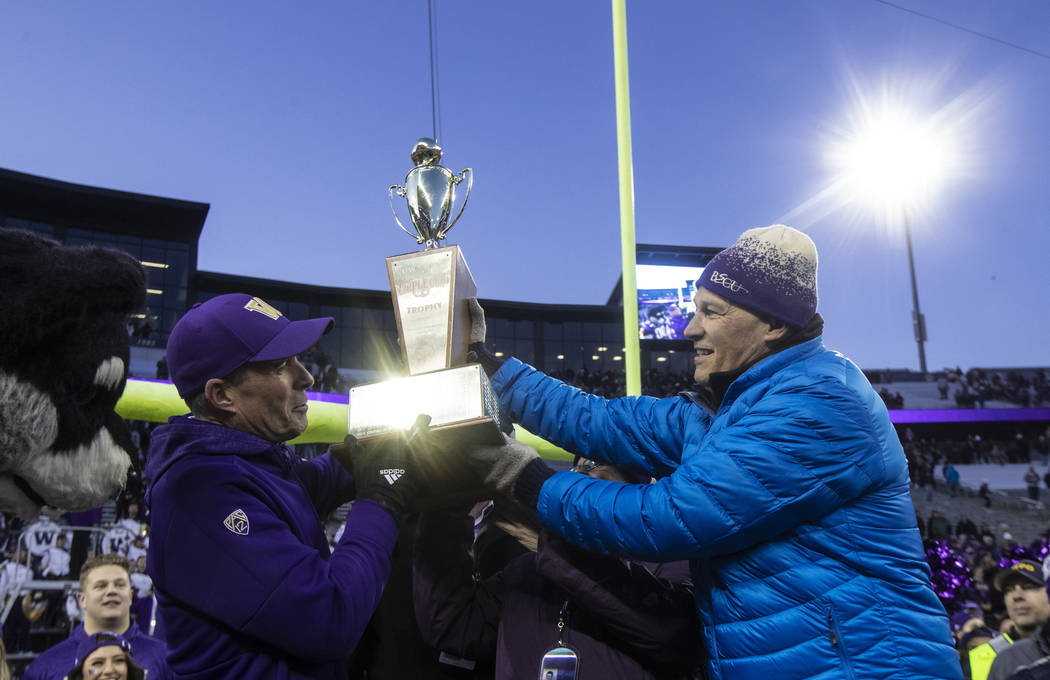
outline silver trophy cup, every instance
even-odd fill
[[[469,167],[456,174],[438,164],[442,155],[442,148],[431,138],[420,138],[415,144],[410,157],[416,166],[406,174],[405,185],[391,185],[387,193],[395,219],[402,230],[428,249],[437,247],[437,242],[446,238],[446,234],[459,219],[468,200],[474,175]],[[398,216],[394,201],[394,193],[406,200],[414,231],[407,229]],[[455,198],[455,188],[467,178],[467,189],[454,219],[449,220]]]

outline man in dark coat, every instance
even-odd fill
[[[414,584],[417,619],[425,640],[443,651],[478,662],[495,665],[495,680],[535,677],[545,654],[556,647],[567,647],[580,657],[578,680],[622,678],[679,678],[699,668],[703,650],[687,562],[662,564],[629,562],[583,550],[520,516],[505,518],[500,514],[513,508],[502,504],[494,513],[497,525],[515,535],[529,551],[511,560],[500,572],[482,580],[474,578],[472,551],[474,520],[464,512],[427,513],[421,516],[415,551]],[[625,481],[610,465],[591,466],[584,460],[589,475],[602,479]]]

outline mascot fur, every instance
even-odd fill
[[[0,509],[28,518],[36,515],[44,504],[75,511],[97,507],[117,495],[124,486],[134,449],[129,430],[113,409],[125,386],[129,356],[127,316],[144,308],[145,278],[143,268],[133,257],[117,250],[86,246],[64,246],[26,232],[0,229]]]

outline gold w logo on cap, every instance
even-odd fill
[[[281,312],[258,297],[254,297],[243,307],[248,310],[261,313],[270,318],[275,320],[282,316]]]
[[[249,531],[249,521],[247,515],[243,510],[238,508],[227,516],[224,521],[224,525],[232,532],[239,535],[248,535]]]

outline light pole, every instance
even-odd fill
[[[923,374],[927,374],[927,368],[924,344],[926,337],[925,319],[920,310],[912,245],[907,207],[903,206],[902,211],[904,223],[913,303],[913,321],[914,335],[917,342],[920,370]]]

